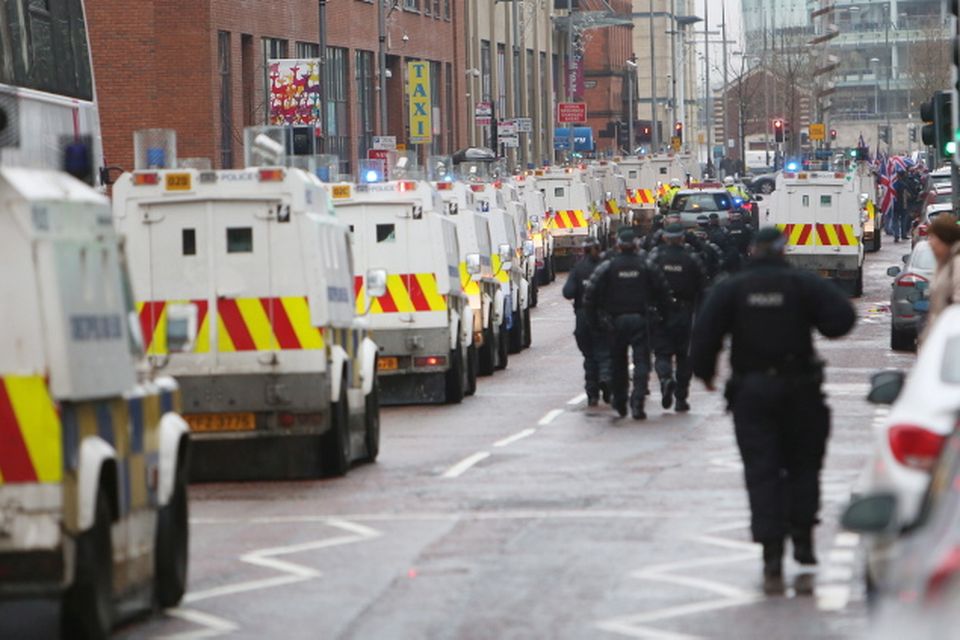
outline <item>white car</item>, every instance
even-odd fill
[[[953,430],[960,405],[960,305],[953,305],[943,313],[919,353],[917,361],[908,375],[895,371],[886,371],[875,375],[869,399],[878,404],[893,403],[888,416],[875,429],[875,449],[864,493],[887,493],[896,496],[897,511],[895,517],[898,532],[916,521],[922,501],[930,480],[930,474],[945,440]],[[876,584],[883,574],[888,560],[886,556],[892,539],[889,535],[872,537],[867,550],[868,578]]]

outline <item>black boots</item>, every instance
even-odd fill
[[[676,400],[675,409],[676,413],[684,413],[689,412],[691,407],[685,398],[682,399],[678,397]]]
[[[785,589],[783,578],[783,574],[782,563],[784,551],[784,544],[782,540],[767,542],[763,542],[763,590],[766,595],[780,595],[784,593]]]
[[[662,396],[661,403],[663,409],[668,409],[673,405],[674,395],[676,384],[674,380],[671,378],[663,381],[661,384],[661,392]]]
[[[644,410],[643,403],[635,401],[631,403],[631,412],[633,419],[638,420],[645,420],[647,416]]]
[[[599,402],[599,396],[593,395],[588,394],[587,401],[587,407],[594,407],[598,406]]]
[[[800,565],[811,566],[816,565],[817,561],[814,550],[814,544],[812,531],[808,529],[801,531],[793,531],[791,535],[793,546],[793,552],[794,558]]]
[[[611,399],[611,395],[609,385],[609,383],[605,381],[600,381],[599,386],[600,391],[603,402],[610,405]]]

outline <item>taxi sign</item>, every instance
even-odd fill
[[[350,199],[352,196],[352,190],[350,185],[334,185],[332,188],[332,198],[336,200],[345,199]]]
[[[192,177],[190,173],[167,173],[165,176],[165,189],[168,191],[188,191],[192,190]]]
[[[811,123],[809,126],[808,136],[811,141],[821,141],[825,140],[826,132],[826,128],[824,123]]]

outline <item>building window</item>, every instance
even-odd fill
[[[327,103],[325,146],[326,153],[337,155],[340,160],[340,172],[350,174],[350,140],[348,98],[348,76],[347,49],[328,46],[327,51],[323,87]]]
[[[504,117],[507,112],[506,107],[506,50],[504,44],[497,44],[497,68],[498,86],[497,109],[499,117]]]
[[[262,39],[264,55],[264,59],[280,59],[288,57],[288,43],[286,40],[266,37]]]
[[[440,18],[441,14],[441,0],[433,0],[433,14],[436,18]]]
[[[491,45],[489,41],[483,40],[481,44],[480,65],[481,63],[481,92],[483,100],[492,100],[491,75]]]
[[[513,101],[514,117],[518,117],[522,114],[523,108],[523,102],[521,92],[521,55],[519,49],[514,49],[513,54],[513,67],[512,71],[513,81]]]
[[[444,0],[444,18],[449,21],[451,17],[451,0]]]
[[[420,7],[420,0],[404,0],[403,7],[407,10],[415,11],[419,11]]]
[[[355,56],[355,73],[359,121],[358,154],[359,158],[365,158],[372,146],[372,139],[374,131],[374,79],[373,72],[374,52],[357,50]]]
[[[218,64],[220,84],[220,168],[233,168],[234,164],[233,149],[233,127],[231,49],[231,33],[224,31],[218,31]]]
[[[318,44],[305,42],[296,42],[296,59],[318,59],[320,56],[320,48]]]
[[[534,118],[536,114],[537,106],[537,97],[538,91],[537,86],[534,80],[534,68],[535,58],[533,50],[529,49],[526,52],[526,88],[528,104],[527,107],[527,117]]]

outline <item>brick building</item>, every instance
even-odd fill
[[[214,167],[237,167],[243,164],[242,133],[245,126],[266,124],[270,86],[268,58],[314,58],[320,56],[319,0],[273,0],[264,3],[245,0],[88,0],[87,9],[107,164],[133,169],[132,132],[144,128],[169,128],[177,130],[180,157],[210,158]],[[466,120],[461,101],[454,97],[466,94],[463,53],[457,34],[463,34],[463,0],[400,0],[386,18],[387,76],[387,127],[380,127],[377,4],[367,0],[327,0],[326,56],[320,76],[325,105],[323,152],[340,154],[343,173],[355,172],[357,157],[364,157],[374,135],[395,135],[400,143],[407,142],[406,61],[427,59],[432,65],[433,141],[426,153],[448,153],[466,144]]]

